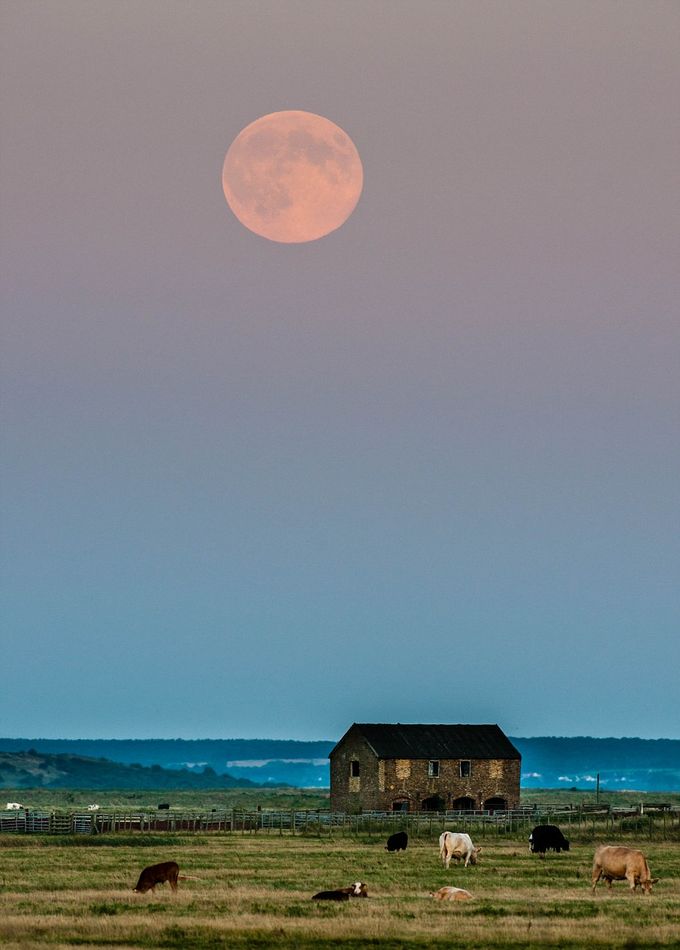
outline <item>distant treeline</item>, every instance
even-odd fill
[[[154,790],[236,788],[255,787],[249,779],[238,779],[228,775],[219,775],[209,767],[201,772],[163,769],[160,765],[144,766],[138,763],[129,765],[104,759],[68,754],[57,754],[42,752],[32,747],[29,751],[15,752],[0,752],[0,787],[16,789],[43,787],[55,789],[117,789]]]
[[[301,787],[327,787],[329,783],[328,755],[335,742],[255,739],[190,740],[178,739],[73,740],[0,738],[0,751],[15,752],[34,750],[39,753],[97,758],[129,766],[161,768],[175,772],[186,782],[196,779],[213,787],[232,787],[237,784],[285,784]],[[522,786],[526,788],[594,788],[599,774],[601,787],[610,790],[637,789],[643,791],[680,790],[680,740],[661,739],[568,737],[511,738],[522,755]],[[135,787],[172,787],[168,784],[139,786]],[[205,784],[193,786],[182,784],[173,787],[209,787]],[[216,783],[216,778],[224,779],[225,784]]]

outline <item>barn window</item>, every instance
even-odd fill
[[[356,778],[360,776],[360,762],[357,760],[351,760],[350,767],[350,773],[351,777]]]
[[[430,760],[428,763],[428,777],[435,778],[439,777],[439,768],[440,764],[439,760]]]
[[[471,762],[468,760],[462,760],[460,763],[460,778],[466,778],[471,775]]]

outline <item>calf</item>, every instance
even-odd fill
[[[140,874],[138,882],[133,891],[139,893],[145,893],[150,890],[154,892],[155,886],[163,883],[168,882],[173,892],[177,892],[177,883],[179,875],[179,867],[177,863],[173,861],[167,861],[144,868]]]
[[[388,837],[386,847],[385,849],[389,852],[397,852],[402,850],[406,850],[408,842],[408,834],[404,830],[393,834]]]
[[[448,831],[444,831],[440,836],[439,840],[440,856],[443,864],[448,870],[451,858],[458,860],[465,858],[464,865],[466,868],[470,862],[474,866],[477,862],[477,857],[482,849],[474,846],[468,833],[455,833]]]
[[[461,888],[449,886],[443,886],[436,891],[429,893],[431,897],[437,900],[458,901],[471,899],[473,895],[468,891]]]
[[[594,892],[597,882],[601,877],[606,880],[608,888],[611,889],[613,880],[628,880],[631,892],[640,886],[646,894],[651,894],[652,886],[659,879],[652,879],[646,858],[641,851],[626,847],[606,846],[601,846],[596,849],[593,862],[592,879],[592,892]]]
[[[536,826],[531,833],[529,837],[530,849],[531,853],[538,853],[543,857],[548,850],[553,850],[558,853],[562,851],[569,851],[570,843],[563,835],[560,829],[554,825],[548,824]]]

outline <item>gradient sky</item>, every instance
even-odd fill
[[[338,738],[353,721],[498,722],[509,734],[680,737],[680,266],[680,5],[676,1],[292,0],[187,3],[170,0],[8,0],[2,7],[0,104],[2,128],[2,574],[4,593],[0,735],[66,737],[243,737]],[[325,115],[352,135],[364,163],[364,193],[346,225],[318,242],[296,245],[270,243],[240,226],[223,200],[220,179],[225,152],[238,131],[263,113],[297,108]]]

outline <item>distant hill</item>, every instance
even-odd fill
[[[183,787],[232,787],[237,783],[325,788],[329,785],[328,755],[335,743],[331,741],[257,740],[235,739],[212,740],[154,739],[132,740],[73,740],[0,738],[0,750],[7,753],[34,750],[46,758],[47,754],[100,758],[129,766],[136,765],[133,778],[147,774],[143,767],[169,771],[172,783],[181,781],[187,784],[141,785],[138,781],[116,787],[158,788]],[[594,789],[599,772],[601,788],[609,790],[680,791],[680,740],[663,739],[568,737],[513,738],[513,742],[522,755],[522,787]],[[201,783],[205,768],[214,770],[205,784],[189,785],[193,777]],[[6,781],[0,759],[0,775],[5,786],[13,784]],[[88,787],[114,787],[109,782]],[[224,785],[216,782],[224,777]]]
[[[76,755],[44,753],[33,749],[23,752],[0,752],[0,787],[17,789],[35,787],[81,789],[121,789],[150,790],[254,787],[255,783],[247,779],[217,774],[210,767],[200,772],[185,770],[167,770],[158,765],[147,767],[137,764],[127,765],[100,758],[93,758]]]
[[[647,740],[636,738],[549,737],[513,738],[513,742],[522,755],[522,788],[564,788],[595,789],[599,773],[601,787],[608,790],[673,791],[680,790],[680,740],[661,739]]]
[[[271,785],[286,784],[298,787],[328,788],[329,784],[328,754],[335,744],[332,740],[308,741],[255,739],[193,740],[126,739],[100,740],[21,738],[0,738],[0,751],[13,752],[35,749],[42,753],[69,754],[92,757],[103,757],[111,761],[128,764],[136,763],[146,766],[159,765],[166,769],[202,772],[206,767],[214,769],[218,774],[227,773],[235,778],[247,779],[255,783]]]

